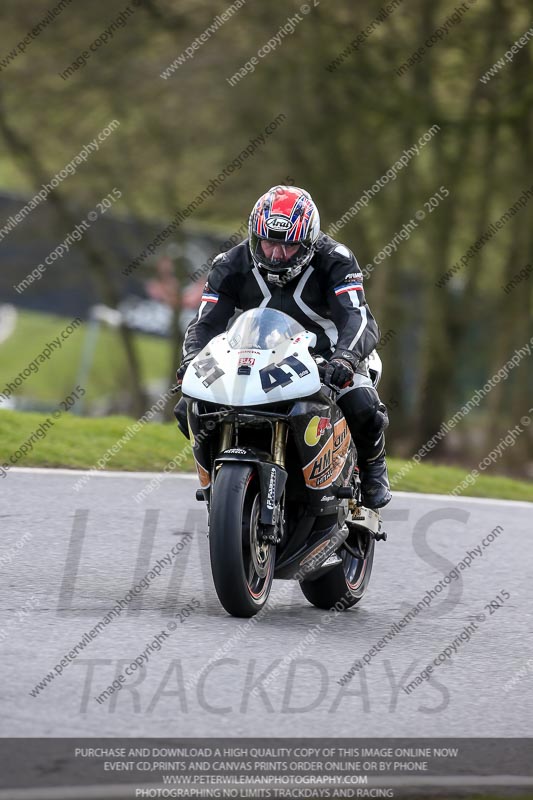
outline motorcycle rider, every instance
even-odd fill
[[[297,187],[277,185],[258,199],[250,215],[248,239],[217,257],[213,262],[196,317],[186,329],[182,361],[176,375],[180,386],[188,364],[211,339],[225,330],[236,309],[247,310],[259,307],[267,307],[283,311],[318,336],[314,353],[328,360],[323,382],[339,391],[337,401],[346,419],[358,453],[363,504],[371,509],[387,505],[391,498],[385,455],[384,431],[388,424],[387,412],[369,376],[366,360],[379,341],[379,328],[365,300],[362,274],[354,256],[348,248],[321,232],[319,212],[309,193]],[[186,404],[182,397],[174,409],[179,429],[189,438]]]

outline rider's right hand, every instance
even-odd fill
[[[176,387],[181,388],[185,374],[186,371],[188,367],[188,364],[181,364],[177,371],[176,372]]]

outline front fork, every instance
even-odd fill
[[[267,506],[272,518],[269,524],[261,524],[260,538],[271,544],[278,544],[282,538],[284,522],[284,490],[274,505],[267,501]],[[288,424],[282,420],[276,420],[273,427],[271,445],[272,462],[285,471],[287,438],[288,434]],[[233,444],[235,425],[231,422],[223,422],[221,428],[219,443],[219,453],[232,448]],[[263,491],[265,491],[264,480],[261,480]],[[273,467],[270,475],[272,480]],[[238,443],[238,434],[236,438]]]
[[[287,441],[288,427],[286,422],[281,420],[277,420],[274,425],[272,437],[272,455],[274,463],[284,469],[285,467],[286,443]]]
[[[274,424],[271,443],[272,461],[282,468],[285,468],[285,462],[286,446],[288,431],[288,426],[286,422],[282,420],[277,420]],[[219,452],[230,449],[232,445],[234,423],[228,422],[224,422],[221,427],[219,447]]]
[[[221,427],[219,451],[222,452],[227,449],[231,448],[233,433],[233,424],[230,422],[224,422]]]

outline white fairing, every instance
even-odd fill
[[[373,350],[369,355],[367,364],[368,366],[370,377],[375,388],[377,388],[381,378],[382,372],[382,362],[380,357],[377,351]]]
[[[289,316],[273,309],[263,308],[245,312],[239,317],[228,331],[215,337],[193,360],[186,372],[182,387],[183,394],[193,398],[223,405],[248,407],[296,399],[312,395],[320,390],[321,383],[317,367],[308,349],[316,344],[316,335],[305,330]]]

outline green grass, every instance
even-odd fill
[[[9,462],[9,458],[46,419],[52,419],[54,426],[45,431],[46,435],[33,444],[33,450],[18,460],[16,466],[88,468],[96,464],[106,451],[118,442],[129,426],[134,424],[135,420],[129,417],[115,416],[104,418],[83,418],[67,413],[54,421],[50,415],[5,410],[0,412],[0,463]],[[174,424],[148,424],[142,426],[139,432],[131,437],[107,463],[108,470],[162,470],[169,461],[190,444],[178,431]],[[181,466],[184,471],[195,469],[192,457],[189,453]]]
[[[469,469],[436,465],[425,462],[417,464],[396,483],[395,476],[407,462],[402,460],[387,457],[393,490],[408,491],[427,493],[448,494],[465,479],[469,473]],[[474,484],[463,491],[460,495],[517,500],[525,500],[533,503],[533,483],[514,479],[498,475],[491,475],[486,473],[480,475]]]
[[[45,437],[36,441],[31,451],[17,461],[16,466],[88,468],[94,465],[108,449],[117,443],[134,420],[125,417],[83,418],[67,413],[62,415],[46,433]],[[158,471],[184,450],[184,458],[180,466],[183,471],[193,471],[194,465],[188,441],[178,432],[176,426],[171,424],[145,424],[107,463],[107,469],[124,470]],[[467,472],[458,468],[437,466],[426,463],[416,465],[396,483],[395,476],[407,462],[391,458],[389,464],[391,481],[395,490],[448,494],[465,476]],[[10,457],[46,419],[47,415],[0,410],[0,463],[9,462]],[[533,484],[498,476],[482,475],[463,495],[533,501]]]
[[[55,348],[47,362],[39,365],[38,372],[32,372],[15,391],[13,396],[29,398],[35,403],[57,403],[71,392],[78,381],[78,371],[88,327],[85,322],[72,332],[59,349]],[[58,337],[71,321],[71,319],[40,313],[20,311],[15,331],[6,341],[0,344],[0,392],[4,391],[6,384],[13,381],[43,350],[47,343]],[[124,384],[125,360],[117,331],[102,325],[98,338],[89,379],[86,383],[87,400],[89,404],[99,398],[116,395]],[[137,334],[135,339],[144,384],[169,375],[171,351],[169,342],[160,338]]]

